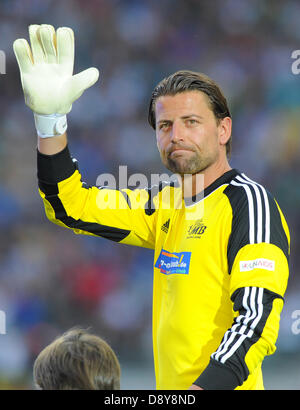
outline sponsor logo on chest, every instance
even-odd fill
[[[191,256],[191,252],[181,252],[177,253],[173,252],[172,253],[162,249],[158,258],[154,266],[159,269],[161,273],[168,275],[173,274],[189,274],[189,269]]]

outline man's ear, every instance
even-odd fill
[[[230,117],[226,117],[222,119],[221,119],[218,127],[219,129],[219,141],[220,145],[226,145],[226,144],[230,138],[232,130],[232,120]]]

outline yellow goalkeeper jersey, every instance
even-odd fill
[[[153,272],[153,347],[157,390],[185,390],[194,383],[205,389],[264,389],[261,366],[264,356],[274,353],[289,271],[288,265],[290,242],[287,223],[276,201],[266,189],[235,169],[228,171],[196,197],[182,199],[182,190],[174,183],[161,183],[148,189],[121,190],[85,185],[76,163],[67,148],[52,157],[38,153],[38,168],[39,190],[44,203],[47,217],[56,224],[71,229],[76,233],[102,237],[121,243],[154,249]]]

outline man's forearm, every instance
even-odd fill
[[[53,155],[59,152],[60,152],[66,147],[67,143],[67,136],[65,132],[64,134],[57,136],[49,138],[42,138],[38,136],[37,147],[39,152],[46,155]]]

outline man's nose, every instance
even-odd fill
[[[172,143],[176,143],[183,140],[183,132],[182,125],[178,122],[174,121],[172,125],[170,136],[171,140]]]

